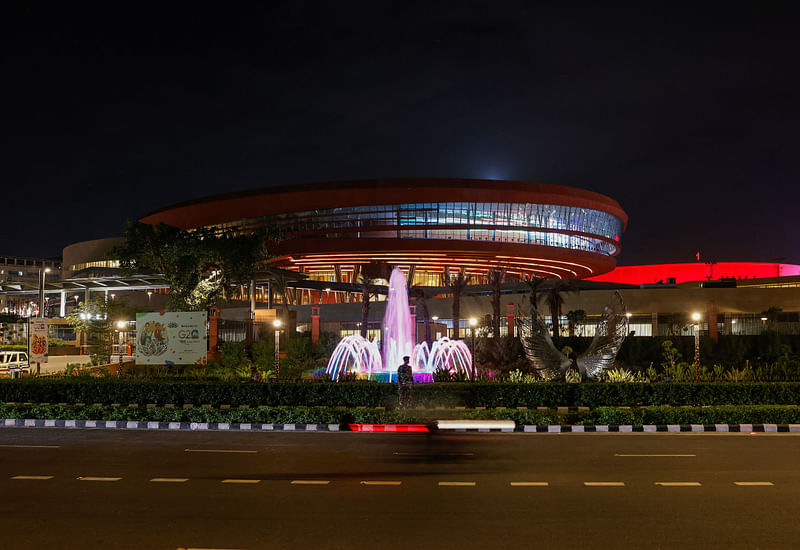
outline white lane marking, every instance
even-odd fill
[[[184,450],[184,452],[205,453],[235,453],[254,454],[259,452],[256,450],[247,450],[225,449],[194,449],[188,448]]]
[[[86,476],[82,476],[77,478],[78,480],[85,481],[113,482],[118,481],[122,479],[121,477],[98,477]]]
[[[447,453],[434,453],[438,456],[474,456],[474,453],[468,452],[451,452]],[[392,455],[403,456],[430,456],[432,453],[422,453],[400,452],[393,452]]]
[[[740,486],[774,486],[774,482],[734,482],[735,485]]]
[[[221,483],[238,484],[257,484],[262,481],[259,479],[224,479]]]
[[[614,453],[614,457],[696,457],[696,454],[632,454]]]
[[[468,487],[472,487],[476,486],[476,482],[462,482],[456,481],[452,482],[440,481],[442,482],[438,482],[438,486],[449,486]]]
[[[701,482],[655,482],[655,485],[659,486],[670,487],[697,487],[701,486]]]
[[[327,480],[292,480],[291,483],[293,485],[327,485],[331,482]]]
[[[60,448],[60,446],[46,445],[34,445],[12,444],[0,444],[0,448],[26,448],[49,449],[55,449]]]
[[[18,475],[10,478],[10,479],[15,480],[46,480],[53,479],[55,476],[37,475]]]
[[[371,481],[361,481],[360,484],[370,486],[398,486],[403,483],[400,481]]]
[[[584,482],[584,486],[591,487],[618,487],[625,486],[625,482]]]
[[[515,487],[545,487],[549,486],[549,482],[510,482],[510,486]]]
[[[153,478],[149,480],[151,481],[150,482],[173,483],[178,483],[187,482],[189,478]]]

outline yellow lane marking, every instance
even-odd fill
[[[15,480],[46,480],[53,479],[54,476],[48,476],[26,475],[18,475],[9,478]]]
[[[87,481],[111,482],[119,481],[123,478],[120,477],[98,477],[86,476],[82,476],[77,478],[78,480]]]
[[[549,486],[549,482],[510,482],[510,486],[515,487],[545,487]]]
[[[616,487],[625,486],[625,482],[584,482],[584,486],[591,487]]]
[[[331,482],[327,480],[292,480],[291,483],[293,485],[327,485]]]
[[[659,486],[670,487],[698,487],[702,484],[698,482],[655,482],[655,485]]]
[[[614,457],[696,457],[696,454],[632,454],[614,453]]]
[[[149,480],[152,482],[174,483],[178,483],[187,482],[189,478],[153,478]]]
[[[235,453],[254,454],[258,452],[257,450],[247,450],[225,449],[194,449],[188,448],[184,450],[184,452],[205,453]]]
[[[476,486],[476,482],[446,482],[442,481],[444,482],[438,482],[438,486],[458,486],[469,487]]]
[[[51,449],[55,449],[60,448],[60,446],[46,445],[34,445],[12,444],[1,444],[0,448],[30,448]]]
[[[398,486],[403,483],[400,481],[361,481],[360,484],[370,486]]]
[[[734,482],[735,485],[740,486],[774,486],[774,483],[770,482]]]
[[[221,483],[237,484],[255,484],[260,483],[261,479],[225,479],[221,481],[223,482]]]

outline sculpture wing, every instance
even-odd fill
[[[547,381],[562,377],[569,367],[570,363],[567,357],[555,348],[546,325],[536,309],[531,308],[531,316],[526,318],[518,317],[517,322],[518,329],[525,354],[539,376]]]
[[[596,327],[595,335],[588,349],[577,358],[576,362],[581,373],[585,373],[588,379],[596,379],[604,370],[612,367],[622,344],[628,333],[628,320],[624,303],[619,292],[615,292],[609,304],[605,306],[602,316]]]

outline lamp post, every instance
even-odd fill
[[[694,358],[696,378],[696,382],[700,382],[700,339],[699,341],[700,333],[700,313],[693,313],[692,318],[695,322],[694,329],[694,342],[695,346],[694,353]]]
[[[149,308],[151,304],[151,299],[153,292],[151,291],[147,291],[148,299],[148,304]]]
[[[469,323],[471,328],[470,333],[471,331],[472,357],[471,356],[472,362],[471,368],[472,372],[472,378],[474,382],[476,379],[475,351],[475,329],[477,325],[477,319],[473,317],[469,319]]]
[[[280,367],[280,341],[279,339],[281,323],[280,319],[275,319],[273,322],[274,329],[275,349],[275,361],[274,361],[276,377],[279,379]]]
[[[45,318],[44,307],[44,292],[46,273],[50,272],[50,268],[40,269],[40,277],[39,300],[39,315],[41,318]]]

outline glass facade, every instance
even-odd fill
[[[539,245],[587,251],[612,257],[619,253],[623,222],[615,216],[601,211],[578,207],[544,204],[491,202],[448,202],[444,203],[413,203],[339,208],[297,212],[247,220],[246,225],[265,223],[277,226],[296,238],[393,238],[486,241]]]

